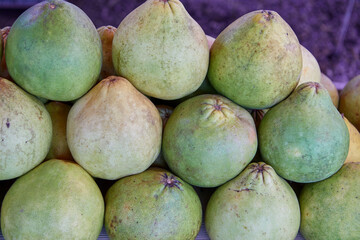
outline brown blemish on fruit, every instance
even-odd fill
[[[7,118],[6,123],[6,127],[9,128],[10,126],[10,120],[11,119]]]
[[[50,10],[51,9],[55,9],[56,7],[56,5],[52,3],[49,5]]]
[[[254,191],[254,189],[245,188],[241,189],[237,190],[239,189],[230,189],[229,187],[229,191],[230,190],[237,192],[237,193],[245,191],[246,192]]]

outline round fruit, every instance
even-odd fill
[[[69,148],[76,162],[86,169],[92,176],[110,180],[117,179],[129,175],[139,173],[145,170],[154,162],[160,151],[162,134],[162,121],[159,112],[153,103],[136,89],[126,79],[119,77],[111,76],[101,81],[84,96],[75,103],[69,112],[67,124],[67,137]]]
[[[200,229],[202,218],[202,210],[200,201],[198,196],[192,187],[171,173],[167,171],[157,168],[152,168],[142,173],[121,179],[114,184],[108,191],[106,195],[105,227],[110,239],[132,239],[163,240],[168,239],[174,240],[195,239]]]
[[[152,97],[168,100],[178,99],[194,92],[205,78],[208,69],[209,57],[209,52],[207,39],[205,33],[199,25],[188,13],[182,4],[179,0],[148,0],[133,11],[121,22],[115,34],[113,42],[113,61],[116,72],[130,81],[142,93]]]
[[[344,88],[340,93],[339,111],[344,114],[347,119],[360,131],[360,74],[349,81]]]
[[[340,114],[333,104],[327,91],[320,83],[314,82],[307,82],[302,84],[285,100],[275,106],[268,111],[262,120],[259,127],[259,141],[260,151],[264,161],[271,165],[280,176],[292,181],[304,183],[320,181],[329,177],[339,170],[345,161],[349,148],[349,133],[345,123]]]
[[[211,197],[207,206],[205,217],[205,224],[207,232],[212,240],[223,240],[248,239],[254,240],[273,239],[282,240],[295,239],[300,225],[300,212],[298,200],[294,192],[287,182],[280,178],[272,168],[264,163],[251,163],[242,173],[232,180],[217,189]]]
[[[227,99],[218,95],[200,95],[184,102],[177,106],[168,121],[164,131],[163,140],[163,153],[166,161],[171,170],[187,182],[193,185],[203,187],[215,187],[220,185],[231,179],[240,173],[252,159],[255,154],[257,147],[257,139],[255,125],[251,116],[246,110]]]
[[[42,162],[46,156],[49,150],[52,136],[52,124],[50,116],[43,104],[37,99],[24,91],[13,83],[3,78],[0,78],[0,167],[0,180],[4,180],[19,177],[33,168]]]
[[[287,97],[297,85],[300,77],[302,66],[302,56],[299,42],[295,34],[291,28],[276,12],[272,11],[263,10],[248,13],[238,19],[227,27],[216,39],[210,51],[210,62],[208,76],[211,84],[215,90],[243,107],[254,109],[259,109],[268,108],[276,104]]]
[[[1,229],[5,239],[92,239],[96,240],[100,233],[103,224],[104,210],[104,200],[98,187],[90,175],[78,165],[67,161],[53,159],[43,163],[25,175],[21,177],[11,186],[4,199],[1,211]]]
[[[89,90],[95,83],[100,73],[102,60],[101,41],[94,25],[85,13],[80,9],[74,5],[68,2],[60,0],[48,0],[35,5],[27,10],[16,20],[11,29],[7,39],[6,50],[6,61],[9,73],[17,84],[32,94],[47,99],[59,101],[70,101],[79,98]]]
[[[325,180],[320,182],[305,185],[302,191],[299,199],[301,211],[301,226],[300,230],[305,239],[310,240],[350,240],[359,239],[360,233],[360,206],[359,202],[360,198],[360,163],[346,163],[336,174]]]

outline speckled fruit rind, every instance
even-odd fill
[[[360,162],[360,134],[358,130],[345,118],[347,117],[343,117],[349,132],[350,141],[349,142],[349,149],[347,157],[345,163],[350,162]]]
[[[319,182],[305,185],[300,195],[299,199],[301,211],[301,225],[300,230],[305,239],[310,240],[352,240],[359,239],[360,233],[360,206],[359,202],[360,196],[360,163],[346,163],[338,172],[326,180]]]
[[[301,85],[302,83],[309,82],[320,82],[321,80],[321,74],[320,67],[316,59],[308,49],[301,45],[302,59],[302,70],[300,79],[297,86]]]
[[[162,121],[158,111],[154,104],[147,98],[133,87],[130,82],[121,77],[111,76],[101,81],[84,96],[75,103],[69,112],[67,124],[67,138],[69,147],[74,159],[94,177],[111,180],[118,179],[125,176],[142,172],[152,164],[160,152],[162,135]]]
[[[340,114],[333,104],[327,91],[320,83],[312,82],[307,82],[299,86],[288,98],[272,108],[267,112],[260,124],[259,129],[259,141],[260,151],[264,161],[271,165],[276,171],[278,175],[289,180],[303,183],[320,181],[329,177],[341,168],[347,156],[349,147],[349,133],[345,123]]]
[[[251,116],[246,110],[227,99],[219,95],[200,95],[184,102],[177,106],[168,121],[163,134],[163,154],[168,165],[171,170],[187,182],[193,185],[201,187],[215,187],[220,185],[231,179],[240,173],[252,159],[255,154],[257,147],[257,136],[254,122]]]
[[[210,62],[208,76],[211,84],[218,92],[244,107],[252,109],[259,109],[268,108],[276,104],[288,96],[297,85],[300,77],[302,66],[302,56],[299,42],[295,34],[289,25],[275,12],[267,11],[255,11],[244,15],[228,26],[216,39],[210,51]]]
[[[324,74],[322,72],[321,76],[321,80],[320,83],[327,89],[329,93],[333,103],[336,108],[338,108],[339,104],[339,93],[336,87],[330,78],[329,78]]]
[[[32,94],[44,98],[57,101],[70,101],[79,98],[89,90],[95,83],[99,75],[101,68],[102,58],[101,41],[94,25],[85,13],[80,9],[74,5],[68,2],[60,0],[48,0],[35,5],[24,12],[15,22],[11,28],[7,41],[6,48],[6,61],[9,73],[17,84]]]
[[[158,168],[151,168],[142,173],[121,179],[114,184],[108,191],[106,195],[105,228],[110,239],[131,239],[162,240],[168,239],[174,240],[195,239],[200,229],[202,218],[202,210],[200,200],[193,188],[188,184],[168,171]]]
[[[43,163],[25,175],[21,177],[11,186],[4,199],[1,211],[1,229],[5,239],[92,239],[96,240],[100,233],[103,224],[104,210],[104,201],[100,190],[90,175],[78,165],[67,161],[53,159]]]
[[[13,83],[3,78],[0,78],[0,167],[0,180],[4,180],[19,177],[39,164],[43,161],[50,147],[52,135],[52,125],[50,116],[43,104],[37,99],[24,91]]]
[[[99,80],[101,80],[107,77],[111,76],[116,75],[116,73],[113,65],[112,56],[112,44],[116,29],[115,27],[109,25],[107,26],[103,26],[98,28],[97,30],[99,34],[102,44],[102,49],[103,57],[102,66],[99,78]]]
[[[67,117],[70,110],[71,106],[61,102],[48,102],[45,106],[51,117],[52,122],[53,132],[51,144],[50,149],[45,159],[54,159],[69,160],[73,160],[72,156],[67,143],[66,134]]]
[[[347,119],[360,131],[360,74],[349,81],[344,88],[340,93],[339,111],[344,114]]]
[[[239,239],[264,240],[271,239],[282,240],[295,239],[300,225],[300,213],[299,204],[296,195],[288,183],[277,175],[275,171],[270,166],[262,162],[250,164],[242,173],[232,180],[217,189],[211,197],[208,203],[205,216],[205,226],[211,240],[225,240]]]
[[[130,13],[120,24],[115,34],[113,42],[113,61],[116,72],[127,79],[140,91],[149,96],[166,100],[174,100],[185,96],[195,91],[200,86],[206,75],[208,69],[209,55],[208,45],[206,36],[202,29],[188,13],[180,1],[176,0],[148,0]]]

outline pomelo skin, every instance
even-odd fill
[[[302,59],[302,71],[300,79],[297,86],[301,85],[302,83],[309,82],[320,82],[321,80],[321,74],[320,67],[316,59],[310,51],[303,46],[301,45]]]
[[[120,23],[115,34],[113,42],[113,50],[112,54],[114,66],[117,74],[127,79],[140,91],[144,94],[153,97],[165,100],[174,100],[185,96],[195,91],[200,86],[206,75],[208,69],[209,57],[209,52],[207,39],[205,34],[200,26],[188,13],[182,4],[179,0],[148,0],[133,11]]]
[[[165,105],[156,105],[156,107],[158,110],[160,114],[162,121],[163,131],[165,127],[168,120],[174,109],[173,108],[173,107]],[[164,158],[163,155],[162,150],[151,166],[156,167],[164,168],[167,169],[168,167]]]
[[[101,41],[94,25],[85,13],[80,9],[74,5],[68,2],[60,0],[48,0],[35,5],[24,12],[15,22],[12,27],[8,36],[6,47],[6,61],[9,73],[17,84],[33,95],[47,99],[59,101],[70,101],[79,98],[89,90],[95,83],[100,73],[102,61],[102,54]]]
[[[188,184],[168,171],[158,168],[151,168],[142,173],[120,179],[109,189],[106,195],[105,228],[110,239],[120,239],[173,240],[188,240],[195,239],[200,229],[202,218],[202,209],[199,197],[192,187]]]
[[[102,43],[102,47],[103,59],[101,72],[99,77],[99,81],[100,81],[105,78],[116,74],[113,64],[112,57],[112,44],[115,32],[116,32],[116,28],[112,26],[108,25],[106,26],[102,26],[97,29],[98,32]]]
[[[104,210],[104,200],[100,191],[95,182],[89,174],[77,164],[67,161],[53,159],[43,163],[25,175],[21,177],[11,186],[4,199],[1,211],[1,229],[5,239],[85,239],[92,239],[96,240],[100,233],[103,224]]]
[[[349,81],[344,88],[340,93],[339,111],[344,114],[347,119],[360,131],[360,93],[360,74]]]
[[[42,162],[46,156],[50,147],[52,136],[52,124],[50,116],[45,107],[39,100],[24,91],[19,87],[13,83],[3,78],[0,78],[0,167],[0,180],[12,179],[20,176],[27,172]]]
[[[254,122],[250,114],[246,110],[227,99],[219,95],[200,95],[184,102],[177,106],[167,122],[164,132],[162,148],[164,157],[170,169],[187,182],[195,186],[204,187],[215,187],[220,185],[231,179],[240,173],[253,158],[257,148],[257,136]]]
[[[45,159],[54,159],[69,160],[73,160],[72,156],[67,143],[66,134],[67,120],[68,114],[71,108],[71,106],[67,104],[60,102],[53,102],[53,101],[46,104],[45,106],[51,117],[53,129],[53,133],[52,138],[50,149]]]
[[[218,188],[211,197],[206,208],[205,219],[205,226],[211,240],[233,240],[237,239],[260,240],[284,240],[295,239],[300,225],[300,210],[298,201],[294,192],[288,183],[276,174],[272,167],[262,162],[249,164],[246,169],[235,178]]]
[[[347,156],[349,147],[349,133],[346,125],[341,115],[333,104],[328,92],[320,83],[314,82],[308,82],[300,85],[288,98],[272,108],[268,111],[262,120],[259,127],[259,143],[261,155],[265,162],[271,165],[280,176],[288,180],[296,182],[304,183],[320,181],[329,177],[341,168]]]
[[[162,121],[159,112],[153,103],[136,89],[131,83],[122,77],[110,76],[100,82],[74,104],[69,113],[67,123],[67,139],[69,148],[75,161],[88,171],[92,176],[104,179],[112,180],[144,171],[154,162],[160,151],[162,135]]]
[[[305,239],[310,240],[352,240],[359,239],[360,233],[360,206],[359,202],[360,196],[360,163],[346,163],[338,172],[326,180],[319,182],[305,185],[299,198],[301,213],[301,225],[300,230]]]
[[[210,51],[210,61],[208,75],[211,84],[216,91],[240,105],[250,109],[262,109],[271,107],[287,97],[297,85],[301,74],[302,66],[302,56],[299,42],[295,34],[289,25],[274,11],[263,10],[248,13],[241,17],[224,29],[216,39]]]

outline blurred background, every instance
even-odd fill
[[[250,1],[242,0],[181,0],[190,15],[202,26],[206,34],[215,37],[227,26],[242,15],[251,11],[260,9],[273,10],[279,13],[289,24],[297,35],[301,44],[314,54],[320,65],[321,70],[333,80],[340,89],[352,78],[360,73],[360,0],[322,0],[318,1],[306,0],[254,0]],[[105,25],[112,25],[117,27],[124,17],[134,9],[146,0],[68,0],[87,13],[97,27]],[[11,25],[21,13],[29,7],[40,1],[36,0],[0,0],[0,28]]]

